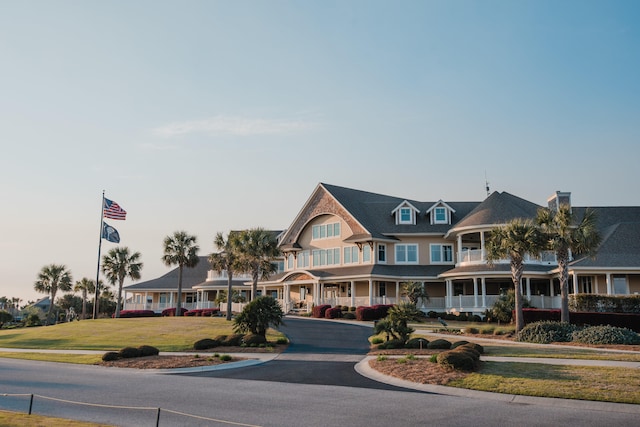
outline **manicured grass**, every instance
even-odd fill
[[[0,352],[0,357],[30,360],[65,363],[84,364],[96,364],[101,362],[102,354],[92,355],[64,354],[54,353],[38,353],[16,352]]]
[[[500,362],[484,362],[478,373],[471,374],[464,378],[452,381],[447,386],[500,393],[522,395],[611,402],[640,404],[640,369],[571,366]]]
[[[129,346],[152,345],[163,351],[180,351],[191,350],[194,342],[204,338],[212,338],[218,335],[228,335],[233,333],[233,323],[217,317],[155,317],[149,318],[109,319],[87,320],[40,327],[0,330],[0,348],[53,349],[116,350]],[[267,339],[273,342],[285,335],[270,329],[267,334]]]
[[[84,422],[58,418],[38,416],[34,414],[30,415],[23,413],[4,411],[0,411],[0,426],[7,427],[31,427],[35,426],[42,427],[109,427],[109,425]]]

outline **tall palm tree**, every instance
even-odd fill
[[[65,292],[71,291],[72,275],[65,265],[50,264],[42,268],[38,275],[38,280],[34,283],[34,288],[37,292],[49,294],[50,298],[50,304],[47,315],[46,324],[48,325],[50,320],[56,295],[59,290]]]
[[[549,249],[555,251],[560,272],[561,308],[561,322],[569,322],[568,289],[568,269],[571,253],[593,256],[601,242],[602,237],[597,228],[597,219],[595,211],[588,208],[579,224],[569,205],[564,204],[559,207],[557,211],[546,208],[539,209],[536,221],[547,241]]]
[[[102,271],[109,282],[114,285],[118,284],[118,297],[116,303],[115,317],[118,318],[120,317],[122,291],[124,280],[128,277],[134,280],[140,279],[143,263],[139,261],[141,256],[140,252],[130,253],[129,247],[117,247],[110,250],[107,255],[103,256],[102,265]]]
[[[226,240],[221,232],[218,232],[215,237],[214,242],[215,247],[218,249],[219,253],[212,253],[209,257],[209,261],[213,269],[220,273],[223,271],[227,271],[227,282],[228,286],[226,295],[227,301],[226,320],[230,321],[232,316],[232,298],[233,294],[232,283],[233,273],[243,269],[238,253],[238,249],[236,245],[237,241],[234,237],[229,236]]]
[[[504,226],[496,227],[491,231],[490,237],[487,243],[487,261],[491,266],[495,261],[509,257],[511,274],[515,292],[516,332],[518,332],[524,327],[522,294],[520,285],[524,268],[524,259],[526,255],[535,256],[539,255],[543,247],[544,242],[540,234],[539,230],[531,220],[514,219]]]
[[[182,292],[182,279],[184,267],[191,268],[195,267],[199,261],[198,253],[199,249],[197,242],[196,236],[189,235],[184,231],[176,231],[172,236],[166,236],[163,243],[164,247],[164,254],[162,259],[166,266],[178,265],[179,269],[178,288],[175,316],[182,316],[181,306]]]
[[[81,280],[76,282],[73,288],[73,292],[80,292],[82,296],[82,309],[81,318],[84,319],[86,318],[86,310],[87,298],[88,294],[95,294],[95,282],[85,277]]]
[[[234,240],[233,245],[238,251],[239,262],[242,266],[243,272],[251,273],[252,279],[252,285],[251,300],[256,299],[257,289],[257,283],[260,278],[264,280],[277,271],[277,266],[271,262],[280,255],[277,239],[273,232],[260,228],[253,228],[236,233],[232,233],[229,238]]]

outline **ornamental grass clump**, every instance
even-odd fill
[[[548,344],[554,342],[570,342],[572,339],[572,335],[576,328],[577,327],[566,322],[542,321],[528,324],[518,333],[517,339],[518,341],[544,344]]]
[[[604,326],[592,326],[573,332],[572,337],[574,342],[597,345],[604,344],[611,344],[634,345],[640,344],[640,334],[626,328],[621,328],[608,325]]]

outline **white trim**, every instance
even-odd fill
[[[394,264],[404,265],[409,264],[407,265],[419,264],[419,245],[416,243],[399,243],[394,245]],[[398,250],[401,246],[406,248],[405,253],[407,260],[403,261],[398,261]],[[416,255],[416,261],[409,261],[408,258],[409,251],[408,250],[409,247],[415,247]]]

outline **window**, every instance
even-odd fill
[[[431,256],[431,263],[453,263],[453,245],[430,244]]]
[[[272,265],[274,265],[276,270],[276,273],[280,273],[284,271],[284,262],[283,260],[280,260],[272,262]]]
[[[310,267],[309,266],[309,258],[310,254],[308,250],[299,253],[298,258],[298,268]]]
[[[579,276],[578,278],[579,288],[579,292],[582,293],[591,294],[592,292],[592,277],[590,276]]]
[[[386,296],[386,282],[380,282],[379,285],[379,296],[381,297]]]
[[[344,264],[359,263],[358,248],[355,246],[351,246],[349,247],[344,247]]]
[[[418,244],[396,244],[395,247],[396,263],[400,264],[405,263],[418,263]]]
[[[446,208],[442,207],[436,207],[434,211],[435,220],[434,222],[438,224],[447,223],[448,223],[447,219],[447,215]]]
[[[363,263],[369,263],[371,260],[371,246],[367,244],[364,244],[363,247]]]
[[[400,223],[404,224],[408,223],[412,223],[412,213],[410,208],[406,207],[400,209]]]
[[[289,254],[287,257],[287,268],[291,270],[292,269],[294,268],[294,258],[293,254]]]
[[[313,250],[312,254],[313,258],[313,266],[335,265],[340,263],[340,248],[324,249]]]
[[[312,239],[315,240],[336,237],[340,236],[340,222],[335,223],[316,225],[312,225]]]
[[[379,244],[378,247],[378,262],[382,263],[386,263],[386,245],[384,244]]]

